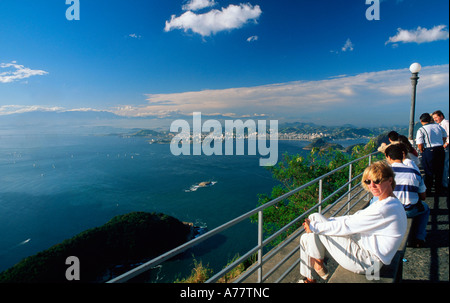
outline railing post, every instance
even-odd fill
[[[262,249],[263,237],[263,212],[261,209],[258,213],[258,244],[259,248],[258,253],[258,283],[261,283],[263,275],[262,274],[262,263],[263,253]]]
[[[318,209],[318,213],[321,214],[322,208],[321,204],[322,200],[322,191],[323,179],[320,179],[319,182],[319,196],[318,201],[319,205]]]
[[[349,167],[349,179],[348,192],[349,190],[348,196],[348,198],[347,207],[349,211],[350,209],[351,194],[352,182],[351,184],[352,176],[352,164],[350,164]]]
[[[370,154],[368,158],[368,166],[367,166],[368,168],[371,164],[372,160],[372,154]],[[364,201],[369,201],[370,199],[370,195],[371,194],[367,193],[364,199],[366,200]]]

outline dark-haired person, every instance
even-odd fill
[[[399,141],[399,134],[395,131],[390,131],[388,134],[388,138],[391,144],[395,142]]]
[[[432,116],[435,122],[437,123],[442,127],[443,127],[446,132],[447,138],[445,143],[443,146],[445,150],[444,170],[443,175],[443,181],[442,179],[444,189],[448,192],[449,174],[449,122],[445,117],[442,111],[438,110],[434,112],[433,112]]]
[[[420,116],[420,120],[422,125],[418,130],[416,134],[416,143],[422,155],[422,165],[425,175],[425,184],[427,188],[427,195],[431,195],[431,190],[434,183],[436,194],[440,194],[443,192],[442,185],[442,179],[444,167],[445,153],[443,145],[446,142],[447,136],[445,131],[439,124],[431,123],[432,119],[431,114],[425,113]]]
[[[422,177],[420,171],[403,163],[405,159],[404,155],[404,151],[401,144],[391,144],[385,151],[386,159],[390,164],[395,174],[395,181],[396,185],[394,189],[394,194],[402,203],[405,209],[408,218],[415,218],[414,230],[412,232],[413,236],[413,240],[410,244],[414,247],[425,247],[426,229],[429,218],[430,210],[427,204],[422,201],[426,199],[426,188]]]
[[[395,131],[390,131],[387,136],[388,136],[389,144],[384,143],[384,142],[378,147],[378,151],[384,153],[385,149],[391,144],[394,144],[399,143],[399,134]]]
[[[362,274],[366,273],[375,265],[390,264],[405,234],[407,225],[407,218],[403,206],[393,193],[395,187],[394,172],[386,161],[377,161],[364,170],[362,181],[362,186],[379,199],[364,209],[359,211],[352,215],[328,218],[318,213],[311,214],[303,223],[306,233],[301,236],[300,243],[300,273],[305,279],[298,282],[311,283],[317,282],[312,275],[312,270],[316,271],[322,279],[326,279],[329,275],[323,263],[326,251],[344,268],[355,273]]]
[[[408,160],[412,161],[418,170],[419,162],[418,154],[416,150],[412,145],[406,136],[402,135],[399,135],[399,142],[405,145],[407,149],[406,159],[403,161]]]

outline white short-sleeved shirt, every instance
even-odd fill
[[[441,146],[443,145],[443,139],[447,137],[445,130],[438,124],[432,123],[427,124],[419,128],[416,134],[416,144],[423,144],[425,148],[431,148]]]
[[[445,119],[443,119],[439,124],[443,129],[444,127],[444,129],[446,133],[447,139],[446,138],[446,143],[449,143],[449,120]]]

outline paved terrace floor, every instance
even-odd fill
[[[408,247],[405,253],[403,269],[403,283],[449,282],[449,217],[448,196],[434,197],[427,197],[426,202],[431,209],[427,230],[426,246],[423,248],[412,248]],[[281,251],[263,266],[263,274],[287,255],[293,248],[299,244],[299,237],[296,238],[286,248]],[[295,254],[282,267],[268,278],[265,282],[273,282],[277,280],[282,272],[286,271],[300,254]],[[280,282],[285,283],[295,283],[301,278],[298,265]],[[327,267],[332,274],[338,265],[332,258],[328,258],[327,263]],[[365,204],[367,204],[367,200],[362,200],[359,206],[354,207],[350,213],[353,213],[359,209]],[[255,273],[242,282],[257,282]],[[316,278],[319,283],[324,281],[317,277]]]
[[[444,197],[427,197],[426,202],[431,209],[427,230],[426,246],[423,248],[407,248],[404,258],[403,277],[403,282],[449,282],[449,196]]]

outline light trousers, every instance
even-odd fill
[[[366,274],[373,266],[376,259],[370,252],[360,247],[356,240],[349,236],[332,236],[320,235],[312,233],[304,233],[300,239],[300,274],[306,278],[313,279],[312,273],[313,267],[310,258],[322,260],[325,256],[326,250],[339,265],[352,272],[360,274]],[[323,222],[329,220],[321,214],[315,213],[309,216],[310,221],[319,221]],[[382,263],[378,260],[380,267]]]

